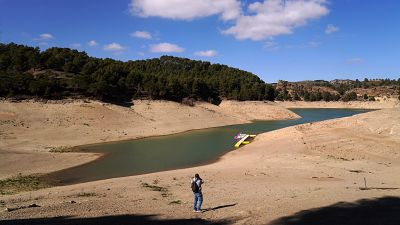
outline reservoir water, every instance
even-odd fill
[[[258,134],[294,125],[305,123],[349,116],[366,112],[372,110],[350,109],[291,109],[303,118],[292,120],[270,121],[255,121],[252,123],[235,125],[191,131],[178,134],[134,140],[98,144],[82,147],[84,152],[90,152],[103,153],[104,156],[92,162],[53,173],[48,176],[51,180],[60,185],[71,184],[118,177],[142,174],[167,170],[181,168],[185,168],[208,163],[216,159],[227,152],[234,150],[235,140],[232,138],[238,133]]]

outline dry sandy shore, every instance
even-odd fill
[[[155,173],[151,174],[105,180],[68,186],[45,189],[29,193],[0,197],[3,207],[15,208],[35,203],[42,207],[22,209],[10,212],[0,211],[0,218],[11,224],[20,221],[22,225],[36,220],[37,224],[43,223],[78,224],[136,224],[275,224],[400,224],[398,213],[400,202],[400,108],[392,108],[356,115],[351,117],[295,126],[259,135],[253,143],[223,156],[218,162],[200,167]],[[205,198],[203,207],[206,211],[200,214],[192,213],[192,195],[189,185],[190,177],[199,172],[205,181],[203,194]],[[359,188],[365,188],[364,177],[366,181],[366,191]],[[42,218],[53,218],[50,222]]]
[[[96,159],[98,155],[90,154],[68,153],[58,154],[49,152],[52,148],[63,147],[69,147],[87,144],[169,134],[190,130],[249,122],[254,119],[269,120],[298,118],[296,114],[272,102],[237,102],[227,101],[218,106],[206,103],[200,103],[193,107],[166,101],[135,101],[133,108],[129,108],[98,102],[86,102],[82,101],[41,103],[37,102],[26,102],[14,103],[4,101],[0,103],[0,179],[19,174],[46,173],[81,164]],[[244,110],[239,113],[238,109]]]

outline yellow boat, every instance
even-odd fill
[[[250,143],[256,136],[257,135],[242,134],[240,134],[235,137],[240,137],[241,139],[235,144],[235,148],[239,148],[241,145],[245,145]]]

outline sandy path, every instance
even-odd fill
[[[8,208],[35,203],[43,207],[17,210],[12,212],[0,212],[0,216],[6,219],[56,217],[54,216],[94,217],[127,214],[131,220],[137,215],[157,215],[148,219],[155,223],[163,221],[186,221],[199,222],[199,218],[212,221],[223,221],[238,224],[266,224],[281,217],[291,215],[302,210],[332,205],[342,201],[351,202],[366,198],[375,201],[384,196],[400,196],[400,129],[400,108],[375,111],[350,117],[291,127],[259,135],[253,143],[223,156],[221,160],[213,164],[194,168],[184,169],[137,176],[99,181],[70,186],[54,188],[0,198]],[[192,195],[188,182],[191,176],[197,172],[205,179],[204,190],[205,201],[203,207],[209,211],[196,215],[191,211]],[[145,183],[165,188],[160,191],[154,191],[142,185]],[[366,177],[368,190],[360,190]],[[366,219],[370,215],[363,215]],[[396,197],[395,202],[400,202]]]

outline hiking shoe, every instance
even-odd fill
[[[203,211],[199,210],[194,211],[197,213],[201,213]]]

